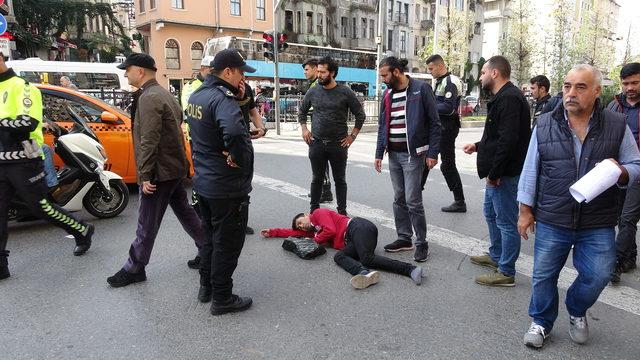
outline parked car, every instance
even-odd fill
[[[42,84],[34,84],[41,92],[43,97],[44,119],[53,122],[66,129],[70,129],[73,125],[69,109],[83,118],[91,129],[96,133],[107,154],[108,158],[104,169],[114,172],[122,177],[125,183],[130,184],[136,183],[136,167],[133,149],[132,124],[129,114],[98,99],[80,92],[61,87]],[[53,135],[45,134],[45,142],[51,146],[53,142]],[[54,160],[57,169],[64,164],[62,160],[55,155]],[[185,135],[185,142],[188,159],[191,163],[191,152]],[[193,175],[193,166],[189,172]]]
[[[472,108],[474,112],[478,112],[479,108],[479,102],[477,97],[473,96],[466,96],[464,99]]]

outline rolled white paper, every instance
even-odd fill
[[[592,200],[617,183],[618,179],[622,172],[620,168],[615,163],[608,159],[606,159],[597,164],[595,167],[570,187],[569,191],[574,198],[580,203],[584,201],[588,203]]]

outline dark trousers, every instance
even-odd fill
[[[455,163],[455,141],[459,133],[459,126],[457,122],[449,121],[447,122],[443,121],[440,142],[440,148],[441,163],[440,168],[443,175],[449,188],[453,192],[455,201],[465,200],[460,176]],[[425,167],[421,183],[423,190],[429,173],[429,168]]]
[[[145,195],[140,186],[139,199],[138,220],[136,238],[131,245],[129,252],[129,258],[123,268],[130,273],[140,273],[149,262],[154,243],[167,207],[170,206],[183,228],[194,241],[197,248],[201,250],[204,240],[202,226],[198,215],[189,203],[187,193],[182,179],[157,182],[155,192],[150,195]]]
[[[346,209],[347,185],[346,180],[346,168],[348,153],[348,148],[341,146],[339,140],[326,141],[313,139],[309,147],[309,154],[312,170],[311,195],[310,207],[312,211],[318,208],[325,176],[327,169],[327,162],[329,162],[335,185],[336,190],[337,208],[338,212],[345,213]]]
[[[245,229],[247,224],[249,205],[249,196],[229,199],[210,199],[199,195],[199,200],[205,237],[203,248],[201,252],[200,275],[200,285],[213,288],[213,300],[217,302],[224,302],[232,296],[233,281],[232,276],[237,266],[238,260],[245,241]]]
[[[640,186],[636,183],[627,188],[624,198],[624,203],[618,225],[618,234],[616,238],[616,249],[618,261],[636,261],[637,255],[637,246],[636,242],[637,224],[640,219]]]
[[[81,241],[87,230],[87,224],[78,220],[68,212],[60,207],[48,201],[47,197],[48,189],[45,180],[44,164],[42,160],[31,160],[31,161],[13,164],[0,164],[0,257],[7,257],[9,253],[6,249],[8,238],[8,210],[13,195],[17,195],[21,204],[27,207],[31,214],[45,220],[54,225],[63,229],[69,234],[75,237],[77,242]]]
[[[335,254],[334,261],[342,268],[352,275],[358,275],[362,270],[378,269],[387,271],[402,275],[410,276],[411,272],[415,267],[410,264],[388,258],[383,256],[379,256],[374,253],[377,243],[378,229],[371,221],[361,218],[352,218],[348,226],[345,238],[346,244],[345,248]]]

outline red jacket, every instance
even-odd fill
[[[345,244],[344,238],[350,218],[328,209],[321,208],[314,211],[310,216],[311,225],[315,227],[315,231],[306,231],[282,228],[268,229],[268,237],[287,237],[289,236],[313,238],[314,241],[320,244],[327,244],[335,249],[340,250],[344,248]]]

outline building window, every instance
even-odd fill
[[[322,13],[318,13],[317,16],[317,34],[322,35],[323,35],[323,23],[324,17]]]
[[[294,28],[294,24],[293,13],[292,11],[285,11],[285,31],[289,32],[293,32]]]
[[[306,15],[306,32],[309,34],[313,34],[313,12],[307,12]]]
[[[409,4],[405,3],[404,5],[404,9],[403,22],[407,24],[409,23],[408,18],[409,20]]]
[[[387,50],[393,50],[393,30],[388,30],[387,41]]]
[[[370,19],[369,22],[369,33],[371,39],[375,39],[376,35],[375,26],[375,21],[372,19]]]
[[[426,46],[427,38],[428,37],[424,36],[422,38],[422,47],[424,48]]]
[[[393,21],[393,10],[394,1],[392,0],[388,0],[387,9],[388,14],[387,19],[389,21]]]
[[[171,4],[172,8],[177,9],[184,9],[184,4],[183,0],[171,0]]]
[[[459,11],[463,11],[464,9],[464,0],[456,0],[456,4],[455,5],[457,10]]]
[[[416,18],[416,22],[419,22],[420,20],[421,6],[417,4],[416,5],[416,9],[415,14]]]
[[[365,39],[367,38],[367,26],[368,22],[366,18],[362,18],[361,21],[362,27],[361,32],[362,30],[362,38]]]
[[[301,11],[297,11],[296,13],[295,32],[297,33],[301,33],[302,22],[302,18]]]
[[[145,12],[145,1],[147,0],[139,0],[139,7],[140,13],[141,13]]]
[[[203,58],[204,47],[202,43],[197,41],[191,45],[191,66],[193,70],[196,70],[200,68],[202,58]]]
[[[241,16],[241,4],[240,0],[230,0],[230,14],[236,16]]]
[[[482,28],[481,27],[481,23],[479,22],[475,22],[474,27],[474,35],[481,35]]]
[[[154,0],[150,0],[150,8],[151,10],[156,9],[156,1]]]
[[[341,37],[345,38],[349,35],[347,35],[348,31],[348,18],[344,17],[341,17]]]
[[[419,47],[418,36],[415,36],[414,39],[414,56],[416,56],[418,55]]]
[[[406,31],[400,31],[400,52],[402,53],[406,53]]]
[[[356,18],[352,18],[352,34],[351,34],[353,39],[356,39],[358,37],[357,34],[357,20]]]
[[[168,39],[165,44],[165,60],[167,69],[178,70],[180,69],[180,54],[179,45],[177,41],[173,39]]]
[[[266,20],[265,4],[265,0],[256,0],[256,7],[257,11],[256,17],[257,15],[257,20]]]

